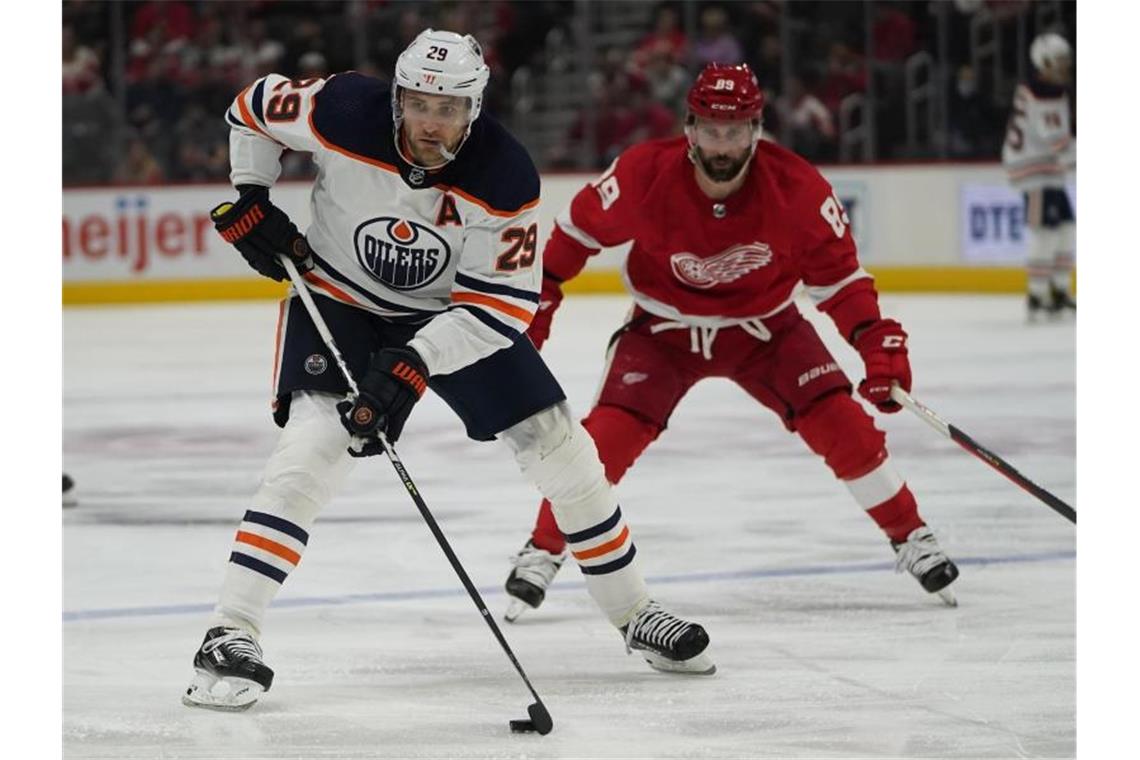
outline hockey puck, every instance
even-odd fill
[[[532,720],[523,719],[521,720],[512,720],[509,722],[510,730],[515,733],[532,733],[537,732],[537,728]]]

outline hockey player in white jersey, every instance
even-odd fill
[[[1032,234],[1027,264],[1028,284],[1027,306],[1031,320],[1041,313],[1056,315],[1076,308],[1070,290],[1075,244],[1075,217],[1065,186],[1066,175],[1075,169],[1075,142],[1072,131],[1068,90],[1071,80],[1072,51],[1068,42],[1056,33],[1043,33],[1033,40],[1029,51],[1033,70],[1030,79],[1016,88],[1001,159],[1014,187],[1023,192],[1026,223]]]
[[[524,333],[538,307],[542,270],[537,241],[539,178],[526,150],[498,123],[480,112],[489,72],[474,37],[427,29],[398,58],[392,86],[354,72],[297,81],[271,73],[240,93],[229,110],[231,178],[241,197],[213,210],[216,226],[258,272],[279,281],[287,278],[276,254],[288,253],[318,296],[315,300],[361,389],[353,404],[346,401],[347,384],[294,293],[281,303],[275,368],[274,421],[284,429],[235,537],[215,615],[194,661],[196,676],[182,699],[188,705],[230,710],[246,709],[272,684],[273,672],[263,661],[259,641],[266,609],[305,551],[311,526],[346,475],[354,458],[380,453],[379,433],[395,443],[414,404],[430,387],[459,415],[473,440],[504,439],[524,473],[553,504],[559,524],[572,536],[588,591],[631,648],[660,670],[711,674],[707,634],[700,625],[679,619],[651,600],[635,559],[636,549],[590,437],[569,410],[560,387]],[[311,152],[319,170],[311,196],[312,223],[304,237],[269,197],[284,149]]]

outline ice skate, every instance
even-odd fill
[[[957,600],[949,586],[959,575],[959,569],[942,551],[929,527],[923,526],[913,530],[904,542],[892,542],[892,546],[897,555],[896,572],[908,571],[917,579],[922,587],[929,593],[936,593],[948,606],[957,606]]]
[[[1075,314],[1076,308],[1075,301],[1067,291],[1055,286],[1051,286],[1051,297],[1050,312],[1057,315],[1070,311]]]
[[[514,566],[505,584],[509,598],[509,605],[504,617],[507,622],[513,622],[528,609],[536,609],[542,604],[547,589],[566,558],[565,551],[556,555],[534,546],[533,541],[528,540],[527,544],[510,560]]]
[[[268,691],[273,681],[273,671],[263,663],[261,648],[251,635],[241,629],[218,626],[210,629],[194,658],[195,676],[182,698],[183,705],[226,711],[242,711],[252,706],[264,691]]]
[[[683,620],[666,611],[658,602],[650,600],[635,616],[632,621],[620,630],[624,633],[627,652],[637,650],[652,668],[666,672],[699,675],[710,675],[716,672],[716,666],[705,652],[709,642],[707,632],[698,624]]]
[[[1044,316],[1053,312],[1051,305],[1045,301],[1047,300],[1036,294],[1030,293],[1027,297],[1027,320],[1031,323],[1038,322]]]
[[[62,508],[71,508],[77,506],[78,502],[75,491],[75,484],[73,479],[64,472],[62,475]]]

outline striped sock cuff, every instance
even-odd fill
[[[587,575],[603,575],[615,572],[627,566],[634,558],[636,551],[628,526],[623,520],[619,505],[611,516],[601,522],[582,530],[566,535],[568,547],[583,573]]]
[[[235,537],[234,549],[228,561],[264,575],[278,583],[283,583],[288,574],[299,562],[308,540],[308,533],[298,525],[275,515],[251,510],[246,512]]]

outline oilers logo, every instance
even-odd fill
[[[355,230],[354,241],[357,258],[364,270],[373,278],[388,287],[402,291],[418,289],[428,285],[439,277],[447,268],[451,255],[447,242],[436,232],[427,226],[412,220],[389,217],[379,217],[364,222]]]

